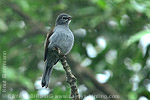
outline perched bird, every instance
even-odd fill
[[[71,16],[67,14],[63,13],[61,13],[57,18],[55,23],[55,27],[53,28],[52,29],[47,35],[47,37],[45,43],[45,51],[44,58],[45,64],[45,68],[42,78],[42,87],[46,87],[47,88],[49,83],[49,79],[54,65],[59,61],[59,56],[55,51],[54,53],[53,48],[55,48],[55,47],[60,49],[63,55],[67,55],[71,50],[73,46],[74,42],[74,36],[70,29],[69,28],[69,24],[71,21]]]

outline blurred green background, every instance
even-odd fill
[[[77,82],[80,95],[85,100],[150,100],[150,26],[150,0],[0,0],[0,47],[1,55],[0,62],[1,68],[0,72],[2,77],[0,78],[1,98],[3,100],[38,100],[41,98],[47,100],[62,100],[62,98],[56,96],[70,95],[70,89],[65,78],[65,73],[60,63],[56,65],[52,73],[50,84],[48,89],[42,88],[40,84],[44,66],[43,56],[44,52],[44,43],[47,32],[54,26],[57,15],[64,12],[73,16],[70,28],[73,32],[75,36],[75,43],[73,48],[67,58],[72,71],[77,78]],[[70,100],[70,98],[62,97],[66,100]],[[95,95],[101,96],[98,99]]]

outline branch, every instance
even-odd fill
[[[13,12],[17,13],[20,17],[22,17],[25,22],[30,24],[31,25],[37,25],[37,22],[33,21],[33,20],[30,16],[23,12],[19,6],[14,3],[13,3],[9,1],[6,1],[4,2],[6,6],[7,6],[13,10]]]
[[[54,48],[54,49],[58,54],[60,58],[61,64],[62,64],[64,69],[66,73],[66,80],[69,85],[70,85],[71,91],[71,96],[73,100],[80,100],[80,98],[77,87],[76,81],[77,81],[76,77],[72,74],[71,70],[67,62],[66,58],[61,52],[59,48]]]
[[[42,30],[42,28],[35,27],[31,27],[33,28],[29,30],[23,37],[19,38],[17,38],[10,43],[11,48],[12,47],[16,45],[18,43],[24,42],[22,41],[25,39],[29,39],[30,37],[37,36],[38,35],[48,33],[44,30]]]
[[[72,67],[75,73],[79,79],[81,78],[80,82],[81,81],[84,79],[86,79],[93,83],[93,84],[95,88],[96,89],[97,89],[102,92],[106,95],[108,96],[111,95],[117,95],[120,97],[118,98],[111,98],[114,100],[125,100],[121,95],[121,94],[116,91],[112,86],[106,83],[104,84],[99,83],[96,79],[94,75],[93,71],[88,68],[86,68],[82,66],[77,62],[70,56],[69,57],[69,61],[73,66]],[[82,82],[86,85],[87,85],[85,81]]]
[[[25,13],[19,6],[14,3],[13,3],[10,1],[4,1],[4,5],[7,7],[11,8],[12,11],[18,15],[20,15],[18,16],[22,18],[22,19],[30,28],[29,27],[27,32],[23,37],[15,39],[15,41],[14,39],[10,45],[11,46],[13,46],[17,44],[18,43],[22,42],[25,38],[29,38],[36,35],[41,34],[47,33],[43,24],[38,21],[36,21],[33,19],[32,18],[32,17]]]

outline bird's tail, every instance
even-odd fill
[[[59,58],[58,55],[54,54],[50,56],[46,61],[46,65],[42,78],[42,84],[41,82],[43,88],[45,86],[47,88],[49,83],[49,79],[53,68],[53,64],[54,66],[58,61]]]

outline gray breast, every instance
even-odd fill
[[[70,30],[69,28],[64,29],[66,28],[61,28],[57,29],[57,27],[55,31],[49,40],[50,41],[49,48],[50,49],[54,47],[59,47],[61,49],[62,53],[66,55],[67,54],[69,53],[73,46],[74,42],[74,38],[73,34]]]

